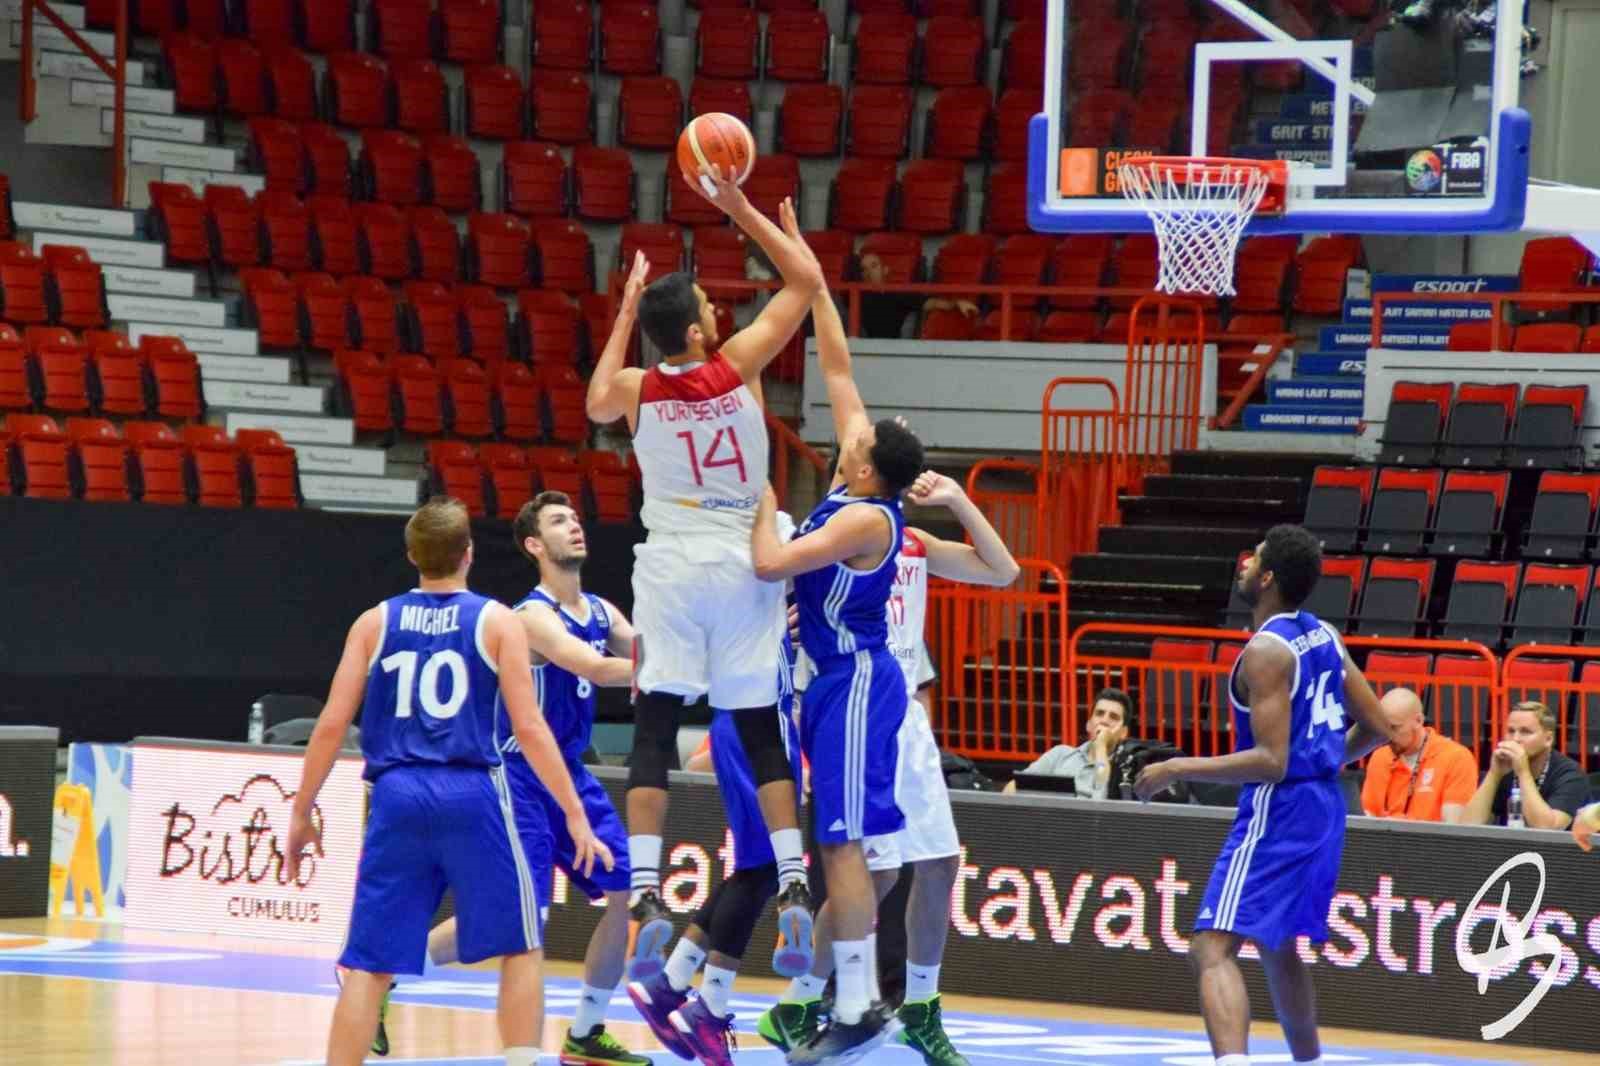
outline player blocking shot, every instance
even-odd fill
[[[512,609],[528,638],[535,694],[595,833],[616,857],[614,867],[587,873],[576,866],[575,844],[562,823],[554,795],[535,774],[501,712],[501,749],[515,810],[533,812],[532,823],[549,825],[553,862],[590,901],[605,900],[603,915],[592,934],[585,957],[583,983],[573,1022],[560,1051],[560,1061],[568,1066],[644,1066],[650,1060],[627,1051],[605,1029],[603,1018],[623,974],[627,946],[629,877],[624,826],[606,790],[581,761],[593,734],[597,687],[625,687],[631,682],[633,630],[618,607],[582,589],[581,570],[588,554],[581,519],[566,493],[546,490],[523,506],[513,522],[512,535],[518,550],[539,570],[539,584]],[[437,927],[429,937],[429,958],[439,966],[457,960],[458,932],[454,918]],[[550,899],[550,884],[541,887],[541,899]]]
[[[295,795],[288,846],[291,878],[308,848],[320,849],[320,830],[310,813],[358,708],[362,714],[362,749],[371,798],[349,930],[339,963],[346,971],[329,1036],[327,1062],[332,1066],[360,1063],[376,1032],[379,1006],[395,974],[422,974],[430,924],[448,886],[456,902],[460,959],[466,962],[501,959],[497,1018],[507,1066],[532,1066],[538,1056],[543,1019],[541,887],[548,876],[549,852],[525,846],[550,839],[542,808],[518,810],[513,803],[501,754],[499,703],[504,701],[509,728],[556,804],[573,847],[574,866],[586,874],[613,866],[611,852],[595,836],[554,737],[535,700],[526,636],[509,610],[466,587],[473,554],[467,508],[456,499],[438,498],[422,506],[405,526],[407,554],[420,573],[418,587],[365,611],[350,629],[324,708],[308,743],[300,787]]]
[[[1248,1066],[1249,997],[1236,957],[1246,939],[1257,945],[1277,1017],[1296,1063],[1321,1063],[1313,978],[1297,952],[1298,935],[1320,944],[1328,938],[1327,919],[1336,884],[1346,825],[1346,807],[1337,778],[1340,768],[1392,740],[1392,730],[1377,698],[1334,628],[1301,608],[1322,573],[1319,541],[1301,526],[1273,526],[1242,568],[1237,588],[1251,607],[1254,635],[1233,667],[1228,681],[1236,748],[1232,754],[1207,758],[1176,758],[1147,766],[1135,782],[1136,795],[1147,800],[1178,780],[1242,785],[1238,813],[1217,860],[1198,913],[1189,955],[1199,977],[1201,1007],[1217,1066]]]
[[[718,338],[712,306],[689,273],[673,273],[644,286],[649,264],[637,256],[610,338],[590,381],[586,408],[594,422],[628,421],[642,475],[644,501],[640,515],[649,535],[635,553],[635,734],[626,799],[634,929],[629,975],[637,980],[658,970],[673,927],[660,895],[662,836],[666,816],[668,773],[676,758],[676,740],[683,707],[705,696],[715,712],[731,712],[757,781],[760,806],[778,867],[780,941],[773,963],[789,976],[810,966],[811,920],[794,784],[778,721],[778,648],[785,624],[781,588],[757,580],[750,559],[750,533],[768,468],[769,444],[760,395],[760,374],[796,332],[822,283],[821,268],[800,239],[792,203],[779,207],[783,230],[764,217],[714,165],[701,173],[713,192],[687,179],[690,188],[720,208],[761,247],[786,282],[749,326],[725,340]],[[623,367],[623,358],[636,320],[665,358],[649,371]]]

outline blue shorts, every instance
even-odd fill
[[[1347,814],[1343,795],[1336,780],[1309,779],[1265,785],[1248,785],[1242,790],[1236,820],[1223,846],[1201,904],[1195,930],[1231,931],[1254,941],[1263,949],[1274,950],[1301,934],[1318,943],[1328,940],[1327,920],[1340,866]]]
[[[735,871],[760,867],[776,862],[767,827],[759,805],[753,770],[742,746],[734,716],[740,714],[774,713],[764,710],[716,711],[710,727],[712,760],[717,784],[723,800],[728,826],[733,839],[734,867]],[[779,711],[780,726],[797,791],[801,781],[801,762],[798,738],[791,719]]]
[[[574,869],[575,848],[566,824],[566,816],[552,795],[543,785],[524,756],[517,752],[506,755],[507,775],[518,815],[525,809],[535,809],[549,839],[549,851],[554,867],[559,867],[576,887],[592,900],[601,898],[607,891],[627,891],[631,884],[626,830],[605,788],[579,760],[568,758],[567,767],[595,836],[611,850],[615,863],[609,872],[597,860],[589,877]],[[551,895],[547,879],[542,898],[549,899]]]
[[[422,974],[429,931],[446,887],[454,893],[460,960],[469,963],[541,948],[543,903],[539,892],[548,876],[549,846],[541,809],[514,808],[503,769],[447,765],[402,765],[383,772],[373,784],[349,930],[339,964],[347,968],[381,974]]]
[[[906,822],[895,800],[898,735],[907,707],[905,679],[898,661],[887,649],[881,648],[823,660],[803,695],[801,723],[802,747],[810,765],[817,841],[822,844],[837,844],[900,831]]]

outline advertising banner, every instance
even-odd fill
[[[1485,827],[1438,826],[1354,817],[1349,820],[1337,893],[1329,909],[1330,939],[1320,946],[1300,940],[1299,951],[1315,977],[1321,1024],[1474,1041],[1546,990],[1499,1041],[1600,1052],[1600,900],[1593,861],[1564,834]],[[1198,1012],[1196,984],[1186,953],[1214,861],[1234,817],[1232,809],[962,793],[953,798],[965,854],[952,896],[952,930],[941,983],[950,992],[1189,1013]],[[707,777],[675,774],[663,858],[664,892],[679,924],[732,871],[721,804]],[[557,887],[545,937],[552,958],[580,959],[600,913],[579,893]],[[746,970],[764,975],[774,932],[769,908],[747,953]],[[1272,1017],[1262,969],[1247,950],[1243,965],[1257,1019]],[[626,771],[603,768],[596,771],[620,805]],[[1516,1051],[1502,1047],[1497,1057],[1516,1059]],[[1425,1009],[1397,1010],[1396,1004],[1425,1005]]]
[[[91,907],[86,914],[68,897],[62,913],[67,916],[120,920],[126,903],[125,886],[128,863],[128,829],[133,772],[132,751],[127,745],[75,743],[68,748],[68,783],[83,786],[89,790],[92,803],[92,821],[78,830],[90,834],[98,850],[99,891],[104,904],[105,914],[96,914]],[[76,899],[81,899],[84,886],[74,885]],[[65,857],[56,856],[57,863],[65,864]]]
[[[365,799],[360,756],[339,758],[322,789],[313,813],[323,826],[322,853],[302,863],[298,879],[290,879],[285,858],[293,797],[300,781],[304,749],[139,737],[132,745],[138,772],[134,780],[129,827],[125,925],[339,944],[347,927],[362,839]]]
[[[56,728],[28,726],[0,726],[0,918],[35,917],[47,915],[56,754],[59,733]]]

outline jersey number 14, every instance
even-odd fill
[[[1312,706],[1312,716],[1307,736],[1311,737],[1319,725],[1324,725],[1338,732],[1344,728],[1343,706],[1337,695],[1337,690],[1331,694],[1328,690],[1329,682],[1333,674],[1333,670],[1326,670],[1321,673],[1316,682],[1308,685],[1305,696]]]
[[[676,435],[685,441],[696,486],[704,486],[702,470],[720,467],[737,467],[739,482],[744,483],[748,480],[744,459],[734,427],[729,426],[717,429],[703,456],[697,455],[693,431],[682,431]],[[728,454],[724,456],[724,441]]]

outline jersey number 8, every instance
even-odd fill
[[[414,686],[424,712],[436,719],[452,719],[460,710],[466,700],[468,679],[466,663],[458,651],[447,649],[433,653],[423,664],[418,678],[417,663],[420,654],[415,651],[400,651],[385,657],[380,664],[386,673],[399,671],[397,688],[396,715],[399,719],[412,717],[412,695]],[[439,695],[439,672],[446,669],[450,675],[449,698],[441,702]]]

